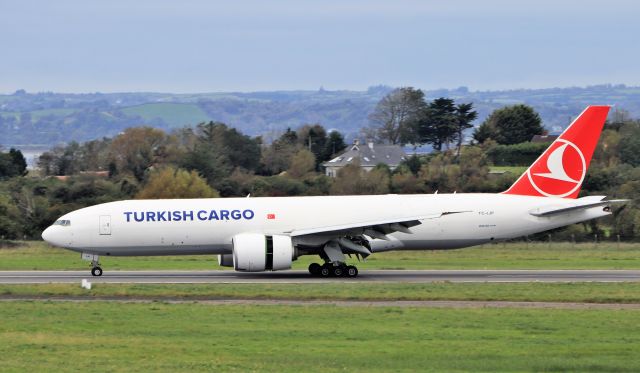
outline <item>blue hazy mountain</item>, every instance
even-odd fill
[[[210,120],[223,122],[251,135],[263,135],[268,140],[288,127],[295,128],[307,123],[320,123],[326,128],[339,130],[349,139],[358,135],[360,129],[369,125],[368,116],[380,99],[393,89],[386,86],[374,86],[365,91],[330,91],[322,89],[311,91],[293,91],[205,93],[190,94],[152,93],[90,93],[78,94],[56,93],[28,93],[22,90],[10,95],[0,95],[0,147],[16,146],[22,148],[33,146],[47,147],[72,141],[83,141],[115,135],[128,127],[147,125],[169,130]],[[632,117],[640,117],[640,87],[628,87],[624,85],[599,85],[588,87],[510,90],[506,91],[469,91],[466,87],[425,91],[427,98],[450,97],[459,102],[473,102],[479,113],[478,125],[492,111],[502,106],[519,103],[531,105],[539,112],[547,129],[552,133],[559,132],[588,104],[614,104],[619,111],[626,112]]]

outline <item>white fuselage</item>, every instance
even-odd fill
[[[68,225],[53,225],[43,233],[49,243],[76,251],[102,255],[125,256],[148,255],[211,254],[231,253],[233,236],[243,233],[284,234],[300,230],[379,220],[400,219],[407,216],[427,216],[448,211],[457,213],[421,220],[421,224],[410,228],[412,234],[397,232],[389,234],[389,240],[374,239],[370,241],[372,252],[393,250],[452,249],[523,236],[610,214],[600,207],[596,207],[548,217],[540,217],[529,214],[532,209],[549,206],[560,206],[567,203],[567,199],[497,194],[434,194],[428,195],[327,196],[152,200],[131,200],[107,203],[81,209],[60,218],[70,221]]]

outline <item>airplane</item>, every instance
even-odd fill
[[[396,195],[273,197],[142,200],[130,200],[111,202],[84,208],[65,214],[43,232],[41,237],[52,245],[79,252],[84,260],[90,261],[92,276],[102,276],[99,256],[136,256],[218,254],[218,264],[243,272],[290,270],[293,261],[304,255],[318,255],[324,264],[312,263],[308,269],[312,275],[326,277],[356,277],[359,271],[355,265],[347,265],[346,256],[356,255],[358,259],[377,253],[395,250],[433,250],[454,249],[511,239],[609,215],[612,205],[627,200],[605,200],[605,196],[577,197],[609,111],[609,106],[588,106],[571,124],[515,182],[509,189],[501,193],[472,193]]]

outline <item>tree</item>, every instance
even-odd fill
[[[189,148],[180,163],[182,167],[188,170],[196,170],[212,185],[219,189],[222,179],[228,177],[237,167],[250,171],[255,171],[260,165],[260,139],[247,136],[223,123],[211,121],[207,123],[200,123],[194,132],[182,131],[179,135],[180,142]]]
[[[416,176],[405,164],[397,168],[391,178],[391,185],[393,193],[405,194],[413,194],[420,193],[424,192],[424,184],[420,183],[420,182]]]
[[[8,153],[0,153],[0,179],[4,178],[8,178],[16,176],[23,176],[27,173],[26,169],[27,165],[26,161],[21,151],[11,148]]]
[[[458,119],[456,115],[456,107],[453,99],[441,97],[428,104],[425,114],[415,123],[417,136],[419,140],[418,142],[424,144],[431,144],[436,151],[441,151],[444,145],[447,145],[454,140],[457,133]]]
[[[297,131],[298,140],[302,146],[313,154],[316,162],[315,167],[317,168],[320,163],[327,159],[322,159],[327,140],[327,133],[323,126],[319,124],[315,124],[313,125],[305,125],[299,128]]]
[[[625,125],[622,129],[623,135],[619,142],[619,156],[621,161],[629,164],[635,167],[640,166],[640,126],[635,123],[630,125]]]
[[[262,152],[262,162],[268,174],[275,175],[289,168],[292,157],[301,147],[298,141],[298,136],[296,132],[288,128],[286,132],[284,133],[267,148]]]
[[[195,130],[187,129],[180,130],[177,134],[177,139],[187,150],[178,164],[185,169],[198,171],[210,184],[219,189],[223,187],[224,180],[236,169],[243,169],[254,173],[260,165],[260,144],[262,140],[258,137],[254,138],[244,135],[234,128],[230,128],[224,123],[211,121],[198,124]]]
[[[41,154],[38,160],[38,165],[41,171],[45,175],[71,175],[76,174],[81,171],[87,171],[104,170],[108,168],[110,161],[115,167],[115,161],[110,158],[110,147],[111,139],[107,138],[89,141],[81,144],[74,141],[65,146],[57,146],[50,150]]]
[[[251,196],[290,196],[301,195],[305,193],[307,187],[304,182],[282,175],[275,175],[277,176],[259,177],[253,179],[250,186]]]
[[[466,192],[481,192],[488,189],[487,186],[489,169],[486,154],[478,146],[466,146],[458,156],[461,176],[458,180],[458,188],[456,189]]]
[[[544,130],[540,117],[530,106],[520,104],[518,105],[508,106],[495,110],[474,132],[473,136],[475,140],[481,143],[490,138],[501,144],[510,145],[530,141],[533,136],[543,134]]]
[[[473,140],[477,143],[482,144],[490,140],[493,142],[496,142],[497,135],[495,127],[484,122],[475,129],[472,135]]]
[[[331,187],[331,194],[342,195],[356,195],[379,194],[384,194],[389,192],[390,177],[388,170],[377,167],[368,172],[362,169],[357,162],[346,165],[340,170]]]
[[[22,220],[23,216],[11,199],[7,196],[0,194],[0,239],[13,239],[20,238],[22,231]]]
[[[172,140],[164,131],[149,127],[136,127],[126,129],[124,132],[115,137],[110,146],[110,152],[111,156],[115,162],[118,170],[131,173],[138,181],[142,181],[145,175],[145,171],[154,164],[163,163],[169,156],[167,149]]]
[[[457,150],[457,154],[460,155],[463,138],[463,133],[465,130],[473,127],[472,122],[477,119],[478,113],[473,110],[473,103],[463,103],[458,105],[457,104],[455,116],[456,118],[455,128],[456,126]]]
[[[251,137],[244,135],[234,128],[229,128],[226,124],[219,122],[211,122],[198,125],[199,134],[199,138],[202,142],[218,148],[221,156],[225,158],[232,169],[238,167],[253,171],[257,169],[260,163],[260,139]]]
[[[433,155],[427,163],[423,164],[418,175],[418,179],[425,187],[425,192],[434,192],[438,191],[443,192],[452,192],[457,190],[457,184],[460,176],[459,171],[459,166],[454,164],[452,155],[448,152],[441,152]]]
[[[400,167],[409,171],[414,175],[417,175],[420,170],[422,163],[419,157],[415,154],[413,154],[401,162]]]
[[[227,159],[223,156],[217,133],[217,124],[213,122],[203,123],[197,125],[196,129],[186,128],[177,133],[178,141],[187,149],[184,155],[178,162],[179,166],[190,171],[196,171],[207,180],[210,185],[217,185],[218,181],[225,177],[230,171]]]
[[[330,131],[320,158],[321,162],[326,161],[332,159],[334,155],[344,150],[347,146],[341,133],[337,131]]]
[[[231,170],[226,158],[222,155],[214,148],[199,143],[195,148],[187,152],[179,162],[179,166],[187,170],[197,172],[206,179],[209,184],[218,187],[221,180],[228,176]]]
[[[424,99],[424,93],[420,90],[409,87],[395,89],[379,101],[369,119],[377,133],[378,139],[386,143],[403,145],[409,143],[418,143],[414,129],[415,124],[424,114],[426,106]]]
[[[306,149],[302,149],[294,154],[291,160],[290,165],[288,170],[288,174],[292,177],[297,178],[301,178],[306,175],[315,170],[316,163],[314,154]]]
[[[198,175],[195,171],[189,171],[172,167],[167,167],[158,171],[154,171],[149,177],[148,181],[142,190],[137,194],[136,198],[141,199],[159,199],[182,198],[213,198],[219,196],[217,191],[209,186],[203,178]]]

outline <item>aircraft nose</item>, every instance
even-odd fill
[[[43,231],[41,236],[45,241],[54,246],[59,246],[63,247],[67,246],[71,244],[71,238],[68,232],[63,227],[55,226],[50,226]]]
[[[52,232],[53,228],[52,226],[48,226],[42,233],[41,236],[44,241],[49,242],[50,242],[51,239],[53,234]]]

